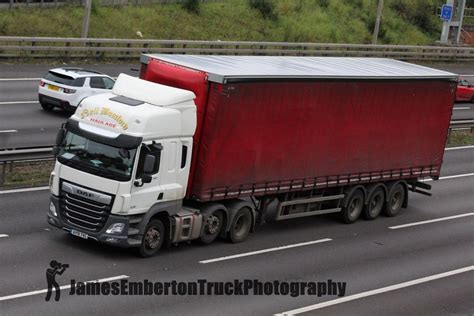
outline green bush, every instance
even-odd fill
[[[270,19],[274,20],[277,16],[275,12],[275,8],[274,3],[272,0],[249,0],[250,7],[258,10],[261,14],[264,19]]]
[[[182,8],[188,12],[190,13],[199,14],[200,12],[200,4],[199,0],[185,0],[182,4]]]

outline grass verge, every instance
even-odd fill
[[[201,2],[198,13],[188,12],[179,4],[153,4],[137,6],[104,7],[98,5],[95,0],[92,10],[89,37],[96,38],[125,38],[207,40],[263,41],[311,42],[329,43],[370,43],[375,22],[377,1],[369,0],[279,0],[267,1],[270,5],[271,14],[266,14],[249,4],[249,0]],[[379,44],[429,44],[438,39],[442,21],[434,14],[437,0],[391,0],[384,7],[379,39]],[[67,6],[56,8],[19,8],[12,10],[0,10],[0,35],[13,36],[62,37],[79,37],[84,11],[82,7]]]
[[[43,160],[41,161],[15,162],[14,164],[0,165],[0,173],[3,172],[3,168],[5,168],[5,177],[2,185],[1,173],[0,175],[0,189],[9,189],[41,186],[48,185],[49,176],[54,167],[54,160]]]
[[[454,130],[456,131],[452,131],[450,136],[448,139],[447,146],[445,147],[452,147],[461,146],[474,145],[474,133],[468,130]]]

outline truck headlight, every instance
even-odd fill
[[[123,223],[114,223],[110,225],[106,231],[107,234],[121,234],[125,227],[125,224]]]
[[[49,209],[50,212],[53,216],[57,217],[57,213],[56,208],[53,202],[50,202]]]

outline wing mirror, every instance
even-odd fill
[[[144,165],[143,170],[144,174],[151,174],[153,173],[156,161],[156,157],[154,155],[148,154],[145,157]]]
[[[61,146],[63,142],[65,137],[66,131],[64,128],[60,128],[62,129],[59,129],[57,134],[56,137],[56,143],[55,141],[56,146]]]
[[[55,145],[53,148],[52,152],[55,157],[59,152],[60,147],[61,148],[65,138],[66,132],[66,130],[63,126],[62,128],[58,130],[56,137]]]
[[[156,157],[154,155],[148,154],[145,157],[144,165],[143,168],[142,183],[150,183],[152,180],[152,176],[155,166],[156,161]]]

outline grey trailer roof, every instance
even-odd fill
[[[327,78],[336,79],[430,79],[436,78],[451,79],[458,79],[456,74],[396,60],[383,58],[323,57],[264,56],[236,56],[202,55],[179,55],[157,54],[143,54],[141,60],[145,64],[150,58],[159,60],[208,73],[208,80],[213,82],[224,83],[229,81],[250,79],[323,79]]]

